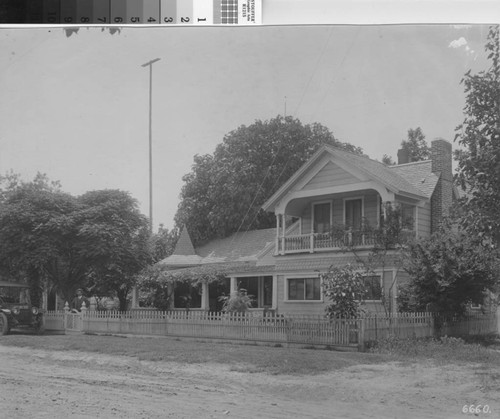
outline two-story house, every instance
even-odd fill
[[[431,159],[426,161],[409,162],[408,157],[401,149],[398,153],[398,165],[387,166],[377,161],[330,146],[323,146],[280,188],[264,203],[263,209],[276,215],[276,228],[236,233],[226,238],[212,241],[196,249],[192,246],[187,229],[183,230],[174,253],[160,263],[168,270],[187,273],[191,270],[199,272],[205,267],[222,270],[227,277],[226,291],[235,291],[241,287],[255,297],[254,310],[270,309],[280,313],[323,314],[328,301],[324,298],[318,273],[328,270],[331,265],[341,266],[349,263],[360,269],[376,243],[377,237],[374,232],[386,222],[387,202],[398,208],[406,222],[402,231],[406,237],[428,237],[437,227],[449,210],[456,193],[452,175],[452,148],[450,142],[436,138],[431,145]],[[368,293],[365,297],[367,308],[372,311],[396,311],[398,283],[405,280],[406,275],[397,262],[398,248],[387,251],[366,277]],[[197,307],[207,310],[216,308],[217,290],[204,283]]]

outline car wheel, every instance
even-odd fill
[[[3,335],[7,334],[9,331],[9,326],[7,317],[4,313],[0,313],[0,336]]]

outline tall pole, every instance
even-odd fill
[[[156,58],[142,65],[143,68],[149,66],[150,71],[149,78],[149,139],[149,215],[150,231],[153,232],[153,197],[152,162],[152,73],[152,64],[160,60],[160,58]]]

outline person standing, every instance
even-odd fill
[[[80,312],[83,304],[84,302],[87,309],[90,308],[90,304],[88,299],[83,295],[83,289],[80,288],[76,290],[76,296],[72,301],[71,305],[71,309]]]

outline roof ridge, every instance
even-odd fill
[[[391,169],[394,168],[396,168],[404,166],[421,164],[426,163],[433,162],[429,159],[425,160],[423,160],[412,162],[400,164],[394,165],[385,166]]]

